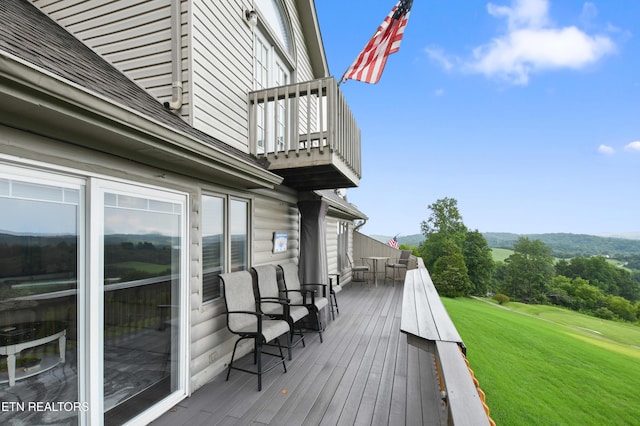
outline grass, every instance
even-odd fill
[[[592,318],[578,313],[547,306],[532,306],[510,303],[505,307],[475,299],[442,299],[468,349],[468,358],[482,389],[486,394],[492,417],[498,425],[612,425],[638,424],[640,417],[640,352],[640,327]]]
[[[514,251],[509,249],[497,248],[492,248],[492,256],[493,260],[497,262],[500,261],[504,262],[504,260],[512,254],[514,253]]]

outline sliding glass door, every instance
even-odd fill
[[[181,323],[181,274],[184,252],[184,200],[167,198],[166,194],[146,190],[143,194],[132,193],[128,191],[105,190],[104,195],[103,245],[104,261],[103,295],[104,301],[104,398],[105,424],[119,425],[146,410],[178,389],[180,384],[179,358]]]
[[[92,424],[121,425],[132,419],[143,425],[156,413],[165,411],[186,395],[187,378],[187,319],[186,310],[188,295],[187,260],[186,194],[162,189],[89,177],[70,176],[0,163],[0,403],[0,424]]]
[[[60,177],[2,165],[0,171],[0,397],[3,408],[0,412],[0,424],[78,424],[78,414],[89,407],[80,403],[78,373],[79,363],[79,348],[83,343],[79,330],[78,313],[78,288],[82,283],[83,213],[84,188],[82,180]],[[45,403],[58,409],[46,409]]]

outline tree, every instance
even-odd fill
[[[554,275],[553,258],[551,255],[551,249],[539,240],[530,240],[526,237],[520,237],[514,245],[514,254],[510,255],[505,261],[507,268],[505,280],[511,293],[512,298],[519,300],[531,302],[534,301],[543,301],[549,285]]]
[[[457,239],[461,242],[464,239],[467,229],[463,222],[462,217],[457,206],[457,200],[446,197],[435,202],[427,206],[432,212],[429,218],[421,223],[421,231],[427,240],[432,234],[442,233],[446,234],[452,238]]]
[[[429,218],[421,223],[421,228],[425,239],[420,248],[421,256],[425,262],[425,266],[429,269],[432,269],[437,259],[444,255],[444,243],[449,240],[453,241],[457,245],[461,248],[466,236],[467,229],[462,221],[462,217],[457,207],[457,200],[450,198],[443,198],[427,206],[431,211]]]
[[[469,296],[472,287],[462,253],[459,246],[452,240],[445,240],[443,244],[443,255],[436,260],[432,269],[432,276],[434,284],[440,295],[446,297],[452,297]]]
[[[636,315],[636,311],[631,303],[626,299],[622,297],[618,296],[608,296],[606,299],[607,308],[611,311],[618,317],[624,320],[629,321],[634,321],[637,319]]]
[[[421,244],[420,251],[422,257],[426,268],[430,270],[434,267],[435,262],[444,255],[445,242],[449,239],[445,233],[437,233],[431,235]]]
[[[472,284],[472,294],[480,296],[485,296],[490,286],[493,273],[495,269],[495,264],[492,257],[491,249],[483,235],[477,230],[467,232],[462,251],[470,280]]]

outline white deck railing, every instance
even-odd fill
[[[305,153],[310,154],[314,152],[322,154],[327,153],[338,156],[354,171],[357,176],[361,178],[361,134],[353,115],[334,78],[326,78],[249,92],[249,132],[251,153],[259,157],[268,156],[298,156]]]

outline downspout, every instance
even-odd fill
[[[164,106],[173,111],[181,109],[183,102],[182,75],[181,38],[182,40],[181,25],[181,0],[172,0],[171,10],[172,20],[171,36],[172,72],[172,98],[170,102],[165,102]]]

